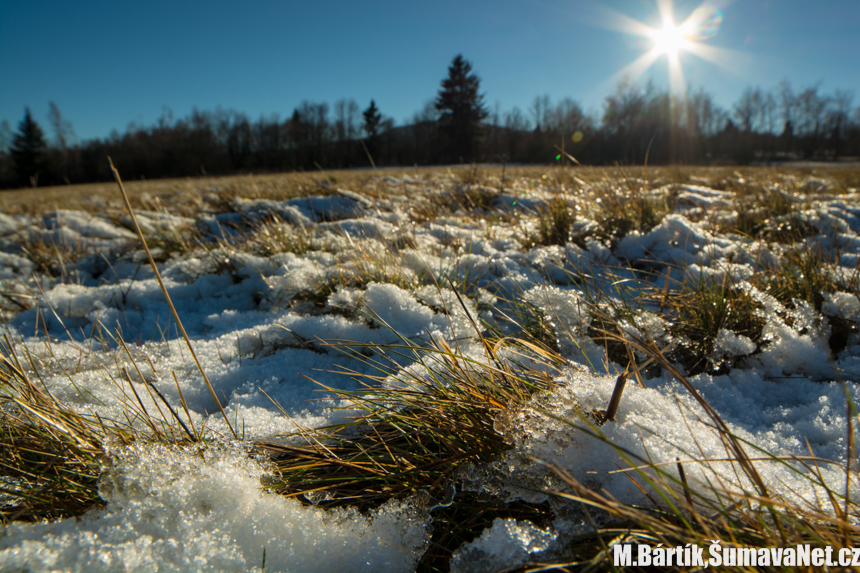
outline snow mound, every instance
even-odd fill
[[[560,466],[587,488],[605,490],[622,503],[649,503],[642,490],[620,468],[654,462],[677,478],[676,459],[684,463],[686,476],[707,497],[713,484],[736,491],[753,491],[752,483],[742,476],[743,472],[724,461],[696,462],[692,460],[723,460],[732,457],[701,405],[682,387],[667,377],[650,380],[646,389],[628,381],[615,420],[596,427],[591,413],[608,405],[616,380],[614,376],[596,376],[578,368],[569,370],[557,380],[562,386],[554,392],[535,396],[527,406],[497,419],[496,427],[515,447],[502,461],[491,464],[492,472],[476,479],[469,487],[538,503],[547,497],[536,492],[552,489],[565,491],[570,487],[544,465],[530,463],[534,458]],[[809,456],[805,436],[817,456],[838,461],[845,446],[845,398],[841,387],[794,380],[776,384],[749,372],[731,377],[698,376],[692,380],[706,400],[719,412],[732,434],[742,440],[749,455],[756,458],[762,450],[776,456]],[[814,508],[824,492],[801,467],[775,461],[757,463],[758,470],[771,493]],[[822,477],[833,491],[845,491],[845,476],[841,465],[829,465],[821,467]],[[855,400],[859,392],[849,389]]]
[[[464,544],[454,552],[450,565],[451,573],[492,573],[514,569],[524,564],[534,556],[547,549],[558,538],[558,533],[549,528],[543,530],[527,521],[518,521],[511,518],[506,519],[496,518],[491,527],[484,530],[478,539]]]
[[[238,572],[261,571],[265,555],[265,571],[342,572],[412,572],[429,539],[428,518],[405,503],[388,503],[366,517],[353,510],[338,509],[329,511],[301,505],[297,500],[267,492],[260,483],[265,471],[243,452],[203,450],[197,452],[161,446],[136,446],[115,453],[113,464],[101,478],[100,493],[108,505],[77,519],[35,524],[13,523],[0,538],[0,562],[4,571],[125,572],[179,571],[188,572]]]

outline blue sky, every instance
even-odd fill
[[[537,95],[548,94],[554,101],[569,96],[597,114],[618,80],[616,73],[649,49],[648,41],[617,29],[619,13],[656,27],[660,21],[655,0],[611,0],[603,2],[575,0],[413,1],[209,1],[79,2],[0,0],[0,118],[16,127],[27,105],[46,129],[49,102],[54,100],[81,140],[107,136],[113,128],[123,132],[130,123],[153,125],[167,106],[178,119],[197,107],[208,111],[218,106],[247,113],[252,118],[276,114],[285,119],[302,100],[333,102],[341,98],[354,98],[363,110],[373,97],[384,114],[403,124],[433,98],[453,56],[463,53],[480,77],[487,104],[505,111],[517,105],[525,112]],[[686,84],[709,91],[721,106],[728,108],[750,84],[770,88],[787,79],[796,90],[818,84],[825,93],[840,88],[856,92],[855,107],[860,101],[860,0],[730,0],[717,3],[724,17],[718,34],[704,43],[731,51],[721,67],[686,53],[680,55]],[[644,74],[660,87],[669,86],[665,56]],[[701,1],[675,0],[675,22],[683,21]]]

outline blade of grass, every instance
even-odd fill
[[[163,281],[160,272],[149,248],[123,185],[120,175],[109,156],[110,169],[119,188],[137,234],[143,247],[160,288],[190,353],[206,385],[234,439],[238,439],[238,436],[223,408],[221,403],[196,353],[189,337]]]

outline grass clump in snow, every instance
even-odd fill
[[[100,471],[99,458],[104,452],[102,445],[107,431],[99,422],[77,414],[29,378],[15,354],[11,352],[8,341],[0,356],[0,498],[5,497],[0,507],[0,516],[4,522],[18,520],[34,521],[80,514],[88,508],[102,503],[98,496],[97,483]],[[116,432],[115,437],[122,439],[132,437]]]
[[[325,503],[333,505],[349,502],[361,505],[374,505],[391,496],[426,492],[444,499],[446,480],[454,477],[453,470],[466,461],[489,460],[507,447],[499,433],[493,428],[493,421],[498,413],[522,402],[535,392],[549,389],[554,384],[545,369],[535,370],[500,357],[504,350],[515,350],[518,354],[545,357],[547,367],[556,368],[561,362],[560,358],[523,341],[499,341],[494,345],[484,338],[487,361],[457,352],[440,340],[428,348],[416,346],[405,340],[403,345],[381,347],[373,360],[384,374],[367,378],[366,389],[349,392],[330,389],[362,413],[351,422],[314,432],[303,432],[313,444],[295,450],[327,462],[315,465],[293,460],[281,460],[278,465],[284,477],[284,489],[300,494],[304,491],[331,491]],[[394,373],[398,363],[388,354],[412,358],[415,367]],[[365,345],[348,345],[341,348],[360,354]]]
[[[83,246],[41,238],[36,238],[25,242],[20,246],[23,253],[34,265],[36,270],[46,273],[52,276],[59,277],[65,282],[74,266],[75,262],[86,254],[86,250]]]
[[[498,196],[498,191],[492,188],[481,185],[476,181],[475,183],[465,183],[448,194],[446,199],[452,212],[463,211],[468,213],[477,212],[487,212],[493,209],[493,200]]]
[[[827,297],[836,293],[847,293],[855,298],[860,297],[860,278],[857,271],[849,271],[840,266],[817,245],[797,244],[793,247],[786,249],[780,260],[755,278],[754,283],[765,292],[790,309],[800,310],[799,305],[806,304],[820,315]],[[845,349],[851,336],[858,332],[858,323],[851,317],[841,316],[837,313],[830,312],[826,318],[829,328],[828,345],[834,356]],[[793,318],[787,317],[788,322],[792,324]]]
[[[778,263],[764,273],[761,283],[765,291],[781,302],[793,307],[796,300],[804,301],[820,312],[826,294],[842,291],[858,293],[858,275],[856,271],[847,275],[818,245],[799,245],[784,251]]]
[[[200,249],[203,244],[201,236],[199,232],[193,229],[159,228],[152,233],[146,235],[146,240],[152,252],[156,262],[164,262],[174,257],[193,252],[195,250]]]
[[[402,338],[402,344],[376,348],[374,358],[361,358],[375,364],[381,375],[365,377],[366,389],[349,393],[328,388],[360,412],[353,421],[326,428],[301,432],[307,445],[260,444],[275,459],[281,478],[270,486],[281,492],[324,507],[351,505],[367,510],[393,498],[415,497],[433,515],[434,533],[430,548],[419,563],[419,571],[445,570],[452,551],[501,516],[540,521],[548,517],[546,507],[515,501],[507,502],[490,496],[458,491],[459,471],[463,466],[489,463],[510,447],[494,423],[500,413],[524,403],[532,394],[552,388],[552,374],[563,362],[558,355],[525,341],[479,337],[483,356],[464,354],[440,340],[424,348]],[[369,347],[344,343],[343,350],[363,357]],[[402,369],[403,359],[413,362],[412,368]]]
[[[632,231],[643,233],[648,232],[660,223],[667,211],[665,201],[650,197],[643,184],[645,182],[624,177],[621,181],[615,180],[604,181],[595,187],[593,200],[596,205],[594,217],[599,226],[599,233],[601,237],[617,241],[622,239]]]
[[[567,201],[557,195],[544,206],[538,209],[537,225],[536,232],[528,235],[522,242],[524,248],[529,249],[536,245],[565,245],[572,239],[571,235],[576,218]]]
[[[104,505],[98,483],[109,448],[123,447],[138,441],[177,444],[200,442],[202,438],[191,420],[180,389],[180,398],[187,421],[184,421],[154,384],[143,381],[146,394],[141,400],[141,393],[131,381],[135,376],[124,369],[122,379],[109,379],[124,397],[122,415],[126,420],[107,420],[98,415],[78,412],[74,407],[60,401],[47,389],[39,373],[53,367],[28,351],[23,361],[8,337],[4,337],[0,347],[0,518],[3,522],[43,520],[78,516],[91,508]],[[132,354],[120,338],[117,342],[127,355],[138,378],[144,380]],[[73,373],[60,366],[70,381]],[[149,397],[151,412],[143,403]],[[40,377],[37,382],[28,372]]]
[[[727,272],[722,279],[711,277],[685,278],[678,289],[661,299],[661,304],[666,306],[667,317],[670,321],[669,331],[678,340],[677,358],[690,376],[706,371],[712,374],[726,373],[732,365],[729,361],[715,355],[717,341],[722,331],[729,331],[735,336],[744,337],[758,347],[761,343],[763,329],[765,321],[762,305],[747,292],[733,283]]]
[[[309,230],[299,225],[293,225],[276,218],[263,219],[252,231],[247,232],[246,239],[249,243],[249,251],[264,257],[268,257],[282,253],[291,253],[300,255],[314,249],[314,239]]]
[[[350,240],[351,248],[339,267],[340,283],[343,287],[358,288],[363,288],[372,282],[393,284],[408,291],[418,285],[418,277],[414,272],[403,265],[399,251],[396,246],[382,243],[378,241],[354,241]]]

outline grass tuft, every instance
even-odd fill
[[[571,233],[576,219],[567,202],[560,197],[554,197],[538,214],[537,235],[532,237],[528,246],[536,244],[545,245],[566,245],[572,238]]]
[[[498,516],[539,519],[547,514],[544,509],[519,502],[506,502],[486,496],[457,491],[458,473],[462,467],[489,463],[510,447],[494,424],[499,414],[525,402],[532,394],[550,389],[553,385],[550,372],[563,362],[558,356],[526,342],[502,339],[494,341],[480,337],[484,358],[459,353],[442,341],[435,341],[428,347],[420,347],[404,339],[402,345],[374,348],[373,358],[365,358],[367,346],[344,343],[341,349],[373,364],[381,374],[365,378],[365,390],[346,392],[327,388],[361,413],[350,422],[302,433],[306,445],[260,444],[274,458],[281,477],[273,486],[280,492],[323,507],[350,505],[363,509],[373,508],[392,498],[417,497],[434,518],[433,548],[423,557],[419,570],[437,570],[445,564],[455,548]],[[546,368],[536,369],[524,366],[517,357],[541,360]],[[404,358],[414,362],[420,369],[399,370]]]
[[[6,340],[5,348],[0,356],[0,493],[7,497],[5,504],[0,505],[0,515],[4,522],[19,520],[34,521],[77,515],[89,508],[102,503],[98,496],[97,485],[105,436],[109,433],[121,443],[130,441],[134,436],[115,431],[109,431],[99,421],[75,413],[30,379]]]
[[[762,304],[753,299],[749,293],[733,284],[727,272],[722,280],[712,277],[686,278],[677,290],[664,300],[670,322],[669,330],[679,343],[676,348],[677,359],[690,376],[707,371],[711,374],[725,374],[734,364],[721,357],[712,358],[716,349],[716,342],[721,330],[731,331],[735,335],[748,338],[758,347],[762,342],[762,333],[765,323]]]

